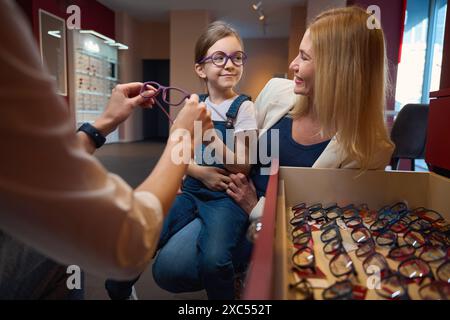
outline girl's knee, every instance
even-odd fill
[[[196,270],[190,269],[194,266],[177,263],[176,259],[176,255],[165,255],[164,252],[160,252],[152,266],[152,275],[156,284],[161,288],[172,293],[179,293],[195,291],[203,289],[201,283],[196,274]]]
[[[219,275],[225,273],[227,274],[234,269],[233,268],[232,260],[230,255],[223,252],[211,250],[201,258],[200,263],[200,268],[203,274],[215,274]]]
[[[170,268],[162,262],[157,258],[156,259],[152,266],[152,275],[155,282],[159,287],[165,290],[174,293],[178,293],[182,291],[178,291],[176,278]]]

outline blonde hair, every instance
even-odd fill
[[[370,15],[358,7],[348,7],[325,11],[316,17],[309,28],[313,48],[315,68],[315,78],[312,110],[308,109],[308,97],[300,96],[291,114],[295,119],[312,112],[317,118],[325,135],[330,136],[335,135],[346,154],[352,159],[358,162],[362,170],[367,170],[376,148],[380,146],[393,146],[384,122],[384,111],[386,100],[386,91],[388,87],[388,71],[384,35],[382,29],[368,29],[367,24]]]

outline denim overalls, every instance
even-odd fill
[[[159,248],[163,247],[172,236],[197,217],[202,221],[202,227],[197,242],[199,256],[197,268],[201,277],[209,299],[234,299],[234,269],[232,261],[232,254],[248,227],[248,214],[228,196],[225,191],[211,191],[197,179],[187,176],[183,182],[182,187],[183,193],[178,195],[164,222],[159,244]],[[226,115],[228,121],[213,121],[214,128],[222,133],[222,139],[226,144],[226,129],[234,129],[233,124],[242,103],[250,98],[244,95],[240,95],[233,101]],[[205,101],[207,95],[200,95],[200,101]],[[220,163],[213,166],[223,167]],[[176,263],[176,255],[173,262]]]

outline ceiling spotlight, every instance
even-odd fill
[[[257,11],[261,8],[262,4],[262,3],[260,0],[257,4],[253,4],[252,6],[255,11]]]
[[[259,18],[260,21],[263,21],[265,19],[265,15],[262,13],[260,13]]]

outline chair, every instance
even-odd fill
[[[411,171],[415,171],[415,159],[424,159],[426,139],[428,116],[429,104],[406,104],[398,114],[394,122],[391,132],[391,138],[396,146],[391,159],[391,166],[393,170],[397,170],[400,159],[411,159]]]

